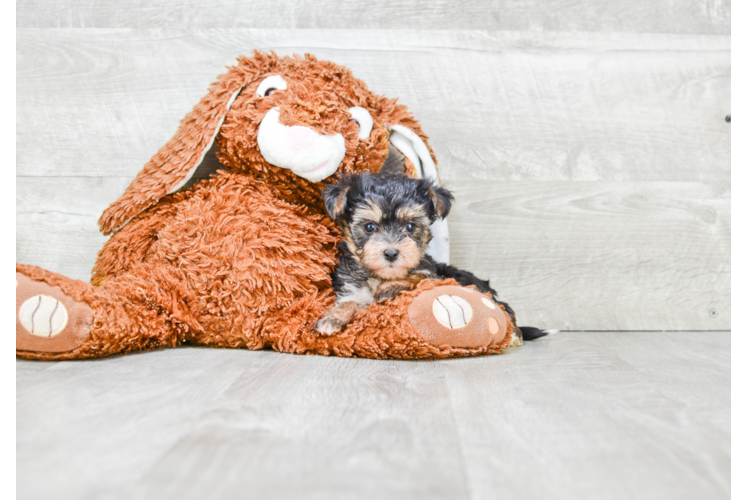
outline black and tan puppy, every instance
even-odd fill
[[[319,332],[328,335],[338,332],[353,320],[356,313],[374,302],[383,302],[412,287],[423,278],[441,279],[453,278],[463,286],[474,285],[482,292],[490,292],[496,301],[496,292],[484,281],[467,272],[435,261],[425,252],[431,238],[430,227],[436,219],[446,217],[454,199],[450,192],[425,179],[414,179],[400,174],[377,174],[365,173],[344,178],[338,183],[327,186],[323,193],[327,210],[331,217],[342,227],[344,239],[339,245],[339,259],[332,280],[337,302],[315,326]],[[545,335],[529,331],[525,334],[527,339]],[[497,300],[513,316],[513,312],[509,306]]]

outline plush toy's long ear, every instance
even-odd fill
[[[153,205],[164,196],[175,192],[188,182],[212,145],[228,112],[231,105],[251,76],[249,73],[237,71],[234,67],[211,85],[208,93],[181,122],[176,134],[153,156],[136,177],[122,196],[105,210],[99,221],[100,230],[105,234],[110,234],[119,229],[139,213]]]
[[[412,165],[416,177],[429,179],[437,185],[440,185],[435,159],[432,152],[425,141],[426,136],[422,133],[416,122],[406,115],[399,122],[388,126],[390,133],[390,144],[406,157]],[[432,224],[431,229],[432,239],[427,249],[427,253],[438,262],[449,263],[450,254],[448,225],[446,218],[440,218]]]

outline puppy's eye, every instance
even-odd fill
[[[377,228],[376,224],[372,223],[373,222],[368,222],[363,226],[365,231],[368,233],[373,233]]]
[[[348,110],[351,115],[351,119],[359,125],[358,139],[365,139],[369,137],[373,127],[373,120],[369,112],[363,107],[355,106],[357,107],[352,107]]]
[[[259,97],[266,97],[270,95],[274,92],[278,90],[283,90],[287,89],[287,84],[285,80],[279,75],[272,75],[265,78],[260,84],[257,89],[256,94]]]
[[[413,233],[415,230],[416,229],[416,225],[413,223],[407,223],[404,227],[408,233]]]

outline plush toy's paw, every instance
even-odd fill
[[[409,307],[409,317],[412,327],[433,345],[440,346],[445,345],[456,348],[479,348],[500,343],[512,327],[507,325],[507,316],[502,308],[482,294],[472,289],[450,285],[436,287],[423,292],[415,298]]]
[[[57,286],[52,286],[40,281],[35,281],[20,273],[16,272],[16,351],[60,353],[72,351],[81,345],[88,338],[93,317],[92,309],[86,304],[78,302],[69,297]]]

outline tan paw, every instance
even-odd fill
[[[504,311],[496,304],[478,292],[471,289],[451,285],[433,288],[422,293],[412,302],[409,308],[410,323],[426,340],[437,346],[447,345],[458,348],[478,348],[500,343],[507,333],[507,320]]]
[[[521,331],[518,327],[514,327],[511,332],[511,340],[508,347],[518,347],[523,345],[523,336]]]
[[[326,317],[319,320],[315,325],[315,329],[322,335],[326,336],[330,336],[335,334],[341,331],[344,325],[338,321],[330,317]]]
[[[93,317],[92,311],[88,305],[75,301],[63,293],[59,287],[33,280],[20,273],[16,273],[16,347],[17,351],[59,353],[71,351],[80,346],[88,337]]]

